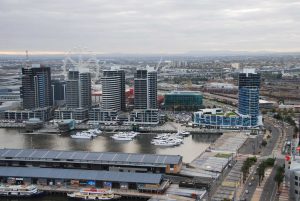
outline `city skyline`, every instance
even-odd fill
[[[82,2],[78,1],[64,1],[50,2],[28,1],[24,2],[4,0],[0,2],[1,17],[0,24],[4,28],[0,35],[1,46],[0,54],[22,54],[27,49],[34,54],[62,54],[75,46],[83,45],[96,52],[106,54],[112,53],[149,54],[155,53],[164,54],[176,54],[203,51],[245,51],[254,52],[258,51],[291,52],[299,52],[299,14],[300,2],[294,1],[271,0],[267,1],[247,1],[239,2],[235,0],[221,2],[203,1],[172,1],[168,0],[153,2],[130,0],[120,2],[107,0]]]

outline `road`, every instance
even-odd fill
[[[246,198],[246,200],[251,200],[258,184],[258,175],[255,174],[256,170],[258,166],[264,159],[269,157],[273,157],[273,150],[277,148],[276,143],[279,138],[282,134],[281,127],[277,125],[274,125],[274,123],[267,120],[268,121],[264,121],[266,129],[270,130],[272,133],[272,137],[269,141],[267,145],[263,148],[261,154],[259,155],[263,158],[259,158],[257,162],[252,168],[250,172],[250,174],[246,182],[244,183],[246,184],[244,188],[240,197],[242,198]],[[270,176],[266,182],[263,193],[261,197],[261,200],[267,200],[269,201],[274,193],[273,189],[276,187],[275,183],[273,180],[275,173],[275,168],[274,168]],[[249,147],[246,151],[250,154],[251,147],[250,145]],[[280,161],[277,160],[278,165],[281,165],[282,162],[284,163],[284,161]],[[245,194],[245,190],[248,190],[249,193]],[[254,180],[250,180],[253,176]],[[248,184],[251,183],[251,185]]]
[[[261,197],[260,201],[272,201],[276,199],[277,185],[275,181],[274,183],[274,177],[276,173],[276,168],[273,168],[273,169],[270,176],[266,182],[266,183],[263,189],[263,193]],[[286,132],[286,136],[288,140],[290,140],[293,134],[293,128],[290,126],[286,126],[285,128]],[[284,165],[284,156],[280,155],[276,158],[276,166],[280,166]]]

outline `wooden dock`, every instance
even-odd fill
[[[120,189],[112,189],[112,190],[116,195],[120,195],[124,198],[139,198],[143,200],[147,200],[151,199],[158,200],[168,200],[172,199],[180,201],[193,201],[196,199],[173,195],[149,193],[143,193],[136,190],[132,190],[130,189],[126,190]],[[37,185],[38,189],[43,191],[47,194],[61,194],[65,195],[72,192],[81,190],[77,187],[53,186],[49,186]]]

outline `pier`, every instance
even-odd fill
[[[169,195],[164,194],[148,193],[142,193],[136,190],[128,190],[114,189],[115,188],[111,189],[114,193],[114,194],[119,195],[123,198],[138,198],[142,200],[155,201],[161,201],[168,200],[172,199],[180,201],[192,201],[196,200],[194,198],[190,198],[177,195],[167,194]],[[43,191],[47,194],[58,194],[67,195],[67,193],[71,193],[75,191],[79,191],[81,189],[79,188],[71,187],[67,187],[59,186],[61,187],[53,186],[49,186],[37,185],[38,189]]]

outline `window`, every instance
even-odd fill
[[[295,185],[298,186],[298,182],[295,182]]]
[[[298,190],[295,190],[295,194],[298,194]]]
[[[298,176],[295,176],[295,180],[298,180]]]

